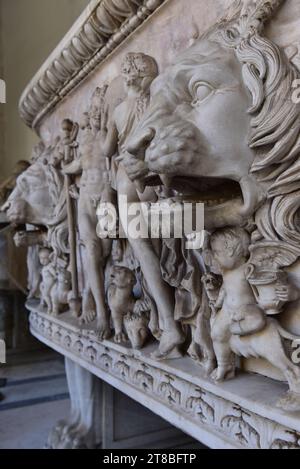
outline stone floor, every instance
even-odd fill
[[[70,405],[64,368],[64,363],[61,356],[49,350],[44,350],[24,354],[10,355],[7,360],[10,365],[0,365],[0,449],[39,449],[43,448],[47,439],[49,432],[58,421],[68,416]],[[182,439],[186,442],[179,445],[174,441],[169,443],[168,448],[179,449],[203,449],[202,445],[188,437]]]
[[[0,403],[0,449],[38,449],[43,448],[51,429],[57,421],[68,415],[70,406],[63,360],[55,353],[44,351],[37,351],[33,354],[28,354],[8,357],[9,366],[0,365],[0,392],[4,398]]]

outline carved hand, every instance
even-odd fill
[[[77,200],[79,199],[79,192],[78,187],[74,184],[72,185],[71,185],[69,189],[69,193],[72,199]]]
[[[133,181],[134,181],[141,178],[149,173],[149,170],[147,164],[142,160],[136,158],[136,157],[125,151],[120,154],[116,160],[119,162],[122,162],[126,170],[128,177]]]
[[[300,298],[300,294],[299,292],[294,286],[290,285],[278,285],[276,288],[276,295],[278,300],[286,302],[294,301]]]

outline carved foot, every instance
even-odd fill
[[[59,443],[61,440],[64,429],[67,425],[67,421],[62,421],[58,422],[51,432],[48,438],[47,444],[45,445],[45,449],[55,449],[58,447]]]
[[[175,329],[169,332],[165,331],[163,332],[160,340],[160,344],[158,350],[152,354],[152,357],[157,360],[161,360],[170,359],[180,358],[183,356],[181,351],[179,350],[179,346],[185,341],[184,337],[182,333],[179,329]]]
[[[128,338],[126,334],[122,332],[120,333],[115,334],[114,338],[114,342],[119,344],[126,343],[128,342]]]
[[[216,361],[213,359],[204,359],[200,361],[200,364],[203,370],[204,370],[205,376],[209,377],[212,374],[216,367]]]
[[[89,290],[88,288],[84,291],[82,299],[82,313],[79,319],[79,324],[82,325],[87,325],[93,322],[97,318],[96,307],[90,288]]]
[[[82,307],[81,301],[82,300],[71,297],[68,302],[69,304],[70,310],[74,318],[79,318],[81,314],[81,305]]]
[[[90,310],[88,311],[83,311],[83,312],[79,320],[79,324],[82,326],[83,325],[87,325],[95,321],[95,320],[97,316],[96,311]]]
[[[71,402],[71,412],[69,418],[65,420],[61,420],[50,433],[46,447],[48,449],[93,449],[99,446],[101,439],[101,419],[102,397],[102,384],[100,380],[90,373],[69,359],[65,359],[67,379]]]
[[[111,329],[107,321],[98,320],[97,322],[97,326],[96,335],[99,341],[108,340],[111,336]]]
[[[88,437],[88,432],[83,433],[82,429],[80,429],[80,425],[75,426],[64,421],[60,421],[50,434],[45,449],[88,449],[88,445],[86,441]]]
[[[187,351],[187,353],[194,361],[199,362],[200,362],[201,358],[201,354],[199,350],[199,346],[194,342],[192,342]]]
[[[226,365],[218,366],[211,374],[211,379],[214,381],[219,382],[227,380],[232,379],[235,377],[235,368],[233,365],[229,364],[230,365]]]
[[[291,412],[300,411],[300,394],[296,393],[292,391],[288,391],[276,404],[276,407],[280,408],[286,411]]]

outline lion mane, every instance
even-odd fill
[[[298,249],[300,255],[300,225],[299,221],[300,189],[300,104],[293,100],[293,91],[295,87],[296,80],[300,78],[300,72],[288,59],[284,51],[273,42],[263,36],[263,24],[271,15],[274,9],[278,7],[281,2],[277,0],[269,1],[263,0],[259,2],[247,2],[247,13],[244,13],[245,3],[239,1],[235,3],[231,19],[226,18],[206,34],[213,40],[233,49],[242,66],[242,74],[244,83],[251,96],[252,103],[247,112],[252,116],[248,140],[249,147],[255,151],[256,155],[251,170],[257,179],[266,188],[267,200],[257,212],[255,218],[256,224],[261,237],[266,240],[283,242]]]

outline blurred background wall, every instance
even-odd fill
[[[23,124],[18,114],[18,102],[23,90],[45,60],[72,25],[77,18],[88,4],[90,0],[0,0],[0,77],[6,81],[7,89],[7,105],[0,104],[0,180],[6,178],[11,172],[16,162],[21,159],[29,159],[32,147],[37,141],[35,134]]]

